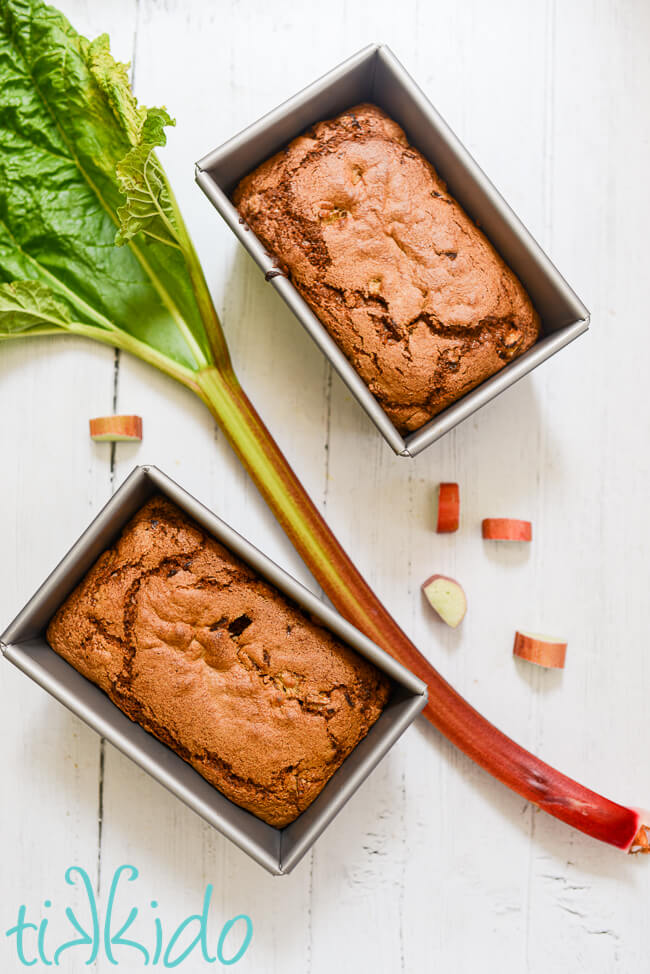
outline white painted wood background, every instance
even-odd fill
[[[135,91],[146,104],[165,103],[179,121],[163,157],[203,261],[242,381],[330,524],[399,621],[450,681],[499,726],[550,761],[620,801],[650,805],[648,750],[648,567],[650,455],[647,226],[650,213],[650,7],[645,0],[578,0],[574,2],[331,0],[326,4],[232,0],[60,0],[72,22],[89,36],[108,30],[116,56],[133,62]],[[486,776],[423,723],[411,729],[291,877],[274,880],[122,756],[9,665],[0,665],[0,969],[19,970],[5,933],[22,902],[39,915],[48,895],[58,911],[77,900],[62,880],[67,865],[84,865],[104,896],[115,866],[131,862],[141,870],[134,901],[144,907],[155,897],[166,926],[199,909],[205,884],[214,883],[213,928],[242,911],[254,920],[253,945],[236,970],[274,974],[469,972],[645,972],[650,970],[647,941],[650,862],[621,855],[544,816]],[[389,43],[591,309],[592,331],[414,461],[396,459],[193,183],[193,161],[363,45],[378,40]],[[11,619],[136,462],[155,462],[299,578],[310,579],[198,400],[143,364],[80,340],[54,339],[3,346],[0,355],[1,518],[0,629]],[[470,609],[459,633],[444,629],[422,603],[418,584],[435,570],[459,577],[467,589]],[[511,645],[515,626],[567,635],[570,644],[567,670],[560,675],[513,663]],[[87,417],[111,412],[142,413],[145,442],[111,449],[88,440]],[[479,521],[485,515],[523,516],[535,521],[535,542],[526,551],[488,547],[480,540]],[[457,537],[439,537],[432,531],[435,488],[440,479],[461,483],[462,525]],[[112,970],[104,958],[91,970]]]

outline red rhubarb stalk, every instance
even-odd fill
[[[423,714],[450,741],[498,780],[548,813],[587,834],[628,852],[650,852],[650,816],[609,800],[559,772],[510,739],[484,717],[450,686],[400,628],[357,570],[310,499],[230,369],[204,371],[197,376],[203,398],[282,527],[334,606],[345,618],[427,684],[429,698]]]

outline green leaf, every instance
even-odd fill
[[[168,119],[166,111],[140,107],[130,89],[126,67],[112,59],[106,35],[90,42],[78,34],[61,13],[37,0],[0,0],[0,282],[35,280],[52,289],[73,319],[101,329],[118,329],[172,361],[194,370],[209,364],[213,357],[186,262],[189,238],[170,194],[162,191],[168,184],[159,163],[149,158],[126,164],[131,152],[162,143],[161,132]],[[156,196],[169,223],[182,230],[183,250],[155,237],[158,215],[145,223],[142,211],[132,211],[126,246],[115,247],[115,236],[120,227],[119,209],[135,205],[123,196],[116,169],[128,167],[135,187],[137,170],[160,181]]]
[[[118,124],[129,141],[134,145],[138,143],[144,123],[147,117],[147,109],[139,105],[132,92],[128,76],[128,65],[115,61],[110,53],[110,44],[108,35],[102,34],[88,45],[86,58],[89,70],[97,84],[105,96]]]
[[[64,329],[70,321],[68,310],[58,299],[52,289],[36,281],[18,281],[0,285],[0,335],[24,332],[35,327],[46,325]]]
[[[117,166],[118,185],[127,202],[117,210],[121,226],[116,236],[116,244],[123,245],[141,231],[155,240],[173,247],[180,247],[181,243],[174,205],[171,198],[164,171],[155,154],[155,148],[166,143],[164,125],[175,124],[164,109],[150,109],[142,127],[142,142],[131,150]]]

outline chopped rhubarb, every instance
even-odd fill
[[[433,575],[423,583],[422,590],[428,601],[444,622],[452,628],[456,628],[465,616],[467,608],[466,596],[463,589],[457,581],[444,575]]]
[[[482,525],[482,534],[483,538],[488,540],[505,541],[528,542],[532,541],[532,524],[530,521],[506,518],[488,518],[483,520]]]
[[[97,442],[130,442],[142,440],[142,418],[135,415],[116,415],[89,419],[90,437]]]
[[[567,648],[567,642],[549,636],[521,631],[517,631],[515,635],[513,654],[522,659],[540,666],[560,669],[564,668]]]
[[[449,533],[458,531],[460,502],[459,497],[459,488],[457,483],[441,483],[439,487],[438,504],[437,533]]]

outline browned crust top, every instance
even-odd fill
[[[232,197],[244,219],[276,258],[402,434],[412,431],[531,346],[539,334],[539,319],[522,285],[447,189],[433,168],[408,142],[402,129],[375,105],[362,104],[315,126],[244,178]]]
[[[116,544],[105,552],[56,614],[46,633],[52,648],[107,693],[125,713],[173,749],[226,796],[270,824],[281,827],[292,821],[313,801],[336,770],[377,719],[389,696],[389,682],[379,671],[316,623],[162,496],[152,498],[128,524]]]

